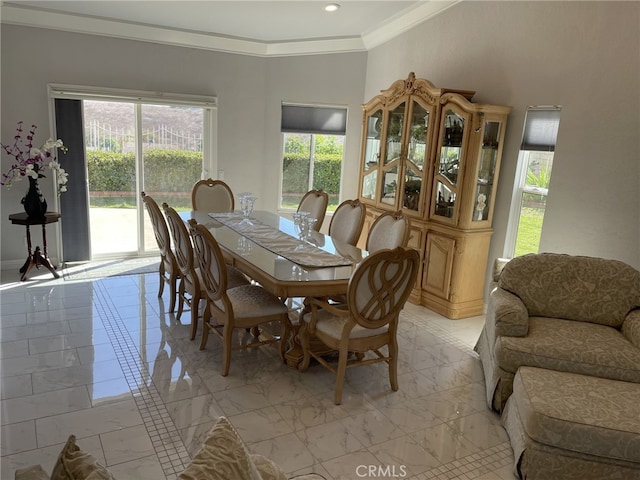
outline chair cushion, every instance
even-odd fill
[[[231,266],[227,265],[227,289],[232,288],[243,285],[248,285],[251,283],[247,277],[239,270]]]
[[[269,316],[288,313],[288,309],[284,303],[277,297],[258,285],[243,285],[234,288],[228,289],[227,294],[233,306],[234,315],[236,320],[249,317]]]
[[[342,338],[342,331],[347,320],[343,317],[339,317],[323,309],[319,309],[317,312],[317,317],[316,330],[321,332],[333,338],[338,339]],[[382,334],[388,331],[388,324],[376,329],[369,329],[356,324],[351,331],[350,338],[363,338]],[[303,318],[304,322],[310,323],[312,317],[312,313],[308,313]]]
[[[233,479],[262,480],[241,439],[233,427],[225,417],[220,417],[209,433],[203,444],[192,460],[191,464],[177,477],[182,480],[226,480]]]
[[[612,380],[563,372],[527,367],[522,367],[514,378],[514,390],[511,401],[516,403],[525,432],[531,439],[545,445],[600,457],[640,463],[640,384]]]
[[[586,322],[530,316],[529,331],[526,337],[512,337],[502,336],[497,339],[494,350],[498,365],[507,372],[515,373],[520,366],[531,366],[640,383],[640,350],[631,343],[617,330],[611,327]]]

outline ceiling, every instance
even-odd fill
[[[294,55],[367,50],[436,15],[460,0],[375,0],[371,1],[343,0],[252,1],[246,0],[222,1],[215,0],[101,1],[58,1],[52,0],[36,1],[18,0],[2,2],[2,23],[25,25],[179,45],[264,56],[275,55]],[[323,7],[332,1],[341,5],[337,12],[327,13]]]

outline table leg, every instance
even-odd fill
[[[42,230],[43,247],[44,249],[42,253],[39,246],[36,246],[35,250],[32,254],[32,246],[29,225],[26,225],[26,229],[28,253],[28,257],[24,264],[19,270],[20,276],[20,281],[25,281],[30,270],[35,266],[37,270],[42,266],[49,270],[53,274],[54,278],[59,278],[59,275],[49,260],[47,254],[46,228],[43,223]]]
[[[46,256],[46,252],[44,256],[40,252],[40,248],[37,246],[33,256],[33,263],[38,270],[42,266],[49,270],[53,274],[54,278],[59,278],[59,275],[49,260]]]
[[[292,332],[288,350],[285,353],[285,360],[288,367],[297,369],[303,359],[303,350],[298,335],[302,320],[299,316],[309,313],[308,306],[305,301],[304,306],[300,312],[298,317],[294,323],[292,320]],[[334,350],[328,347],[320,340],[313,336],[310,340],[310,349],[316,354],[323,356],[336,352]]]
[[[53,274],[54,278],[59,278],[59,275],[51,263],[48,257],[47,249],[46,226],[44,223],[42,227],[43,251],[44,255],[37,256],[36,261],[36,265],[39,269],[40,264],[46,268]],[[38,250],[36,247],[36,254]]]
[[[26,278],[27,272],[31,269],[32,265],[32,258],[30,255],[26,260],[22,267],[19,269],[20,277],[20,281],[24,281]]]
[[[47,247],[46,228],[46,224],[43,224],[42,227],[42,234],[43,246],[44,258],[48,258]]]
[[[20,275],[20,281],[26,280],[27,274],[34,264],[33,262],[32,247],[30,232],[30,226],[26,224],[26,235],[28,251],[28,256],[25,262],[19,271]]]

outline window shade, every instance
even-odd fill
[[[346,131],[346,118],[347,110],[343,108],[321,107],[282,105],[281,132],[300,133],[328,134],[337,135],[344,135]]]
[[[526,113],[525,124],[521,147],[521,150],[538,151],[554,151],[558,132],[560,116],[560,107],[551,107],[547,108],[537,107],[535,108],[529,108]]]
[[[85,151],[83,117],[83,101],[71,99],[55,99],[55,138],[62,138],[68,151],[60,160],[72,181],[68,186],[68,191],[60,197],[60,211],[62,215],[61,227],[63,250],[63,257],[65,262],[78,261],[87,261],[91,259],[91,243],[89,227],[89,214],[87,170]]]

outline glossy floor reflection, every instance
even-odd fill
[[[422,307],[406,304],[399,327],[400,360],[398,393],[390,391],[386,369],[379,364],[348,371],[341,406],[333,405],[334,375],[315,364],[304,375],[280,362],[275,347],[233,352],[229,377],[221,377],[221,343],[212,336],[205,351],[199,351],[199,341],[189,341],[189,312],[179,322],[166,311],[167,293],[158,300],[158,274],[132,275],[82,281],[40,279],[19,283],[15,272],[3,272],[0,296],[1,478],[12,479],[16,468],[40,462],[49,472],[69,434],[75,434],[82,449],[91,453],[120,480],[174,479],[188,463],[217,417],[226,415],[252,451],[272,458],[290,475],[317,472],[332,480],[361,478],[362,465],[375,469],[373,478],[513,480],[512,453],[497,415],[486,408],[480,362],[471,349],[482,327],[482,317],[450,321]]]

